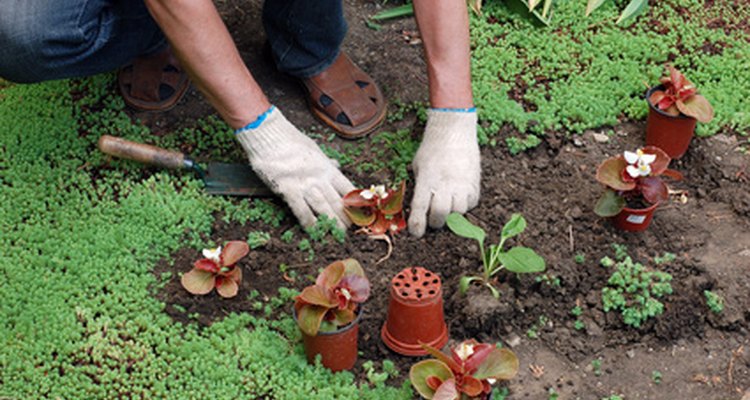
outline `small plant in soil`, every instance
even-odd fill
[[[722,313],[724,309],[724,299],[720,295],[708,290],[703,291],[706,301],[706,303],[709,309],[716,314]]]
[[[499,299],[499,293],[493,284],[493,276],[503,269],[517,273],[533,273],[545,271],[545,260],[533,250],[522,246],[515,246],[506,251],[504,249],[505,242],[509,239],[522,233],[526,227],[526,222],[521,214],[513,214],[510,219],[504,226],[501,232],[500,241],[497,245],[491,245],[486,249],[484,243],[487,233],[481,228],[468,221],[462,214],[452,213],[446,218],[447,225],[452,232],[459,236],[476,240],[479,244],[480,254],[484,267],[482,276],[465,276],[460,279],[459,286],[460,293],[465,294],[470,284],[475,281],[479,281],[491,290],[493,296]]]
[[[387,254],[376,263],[382,262],[389,258],[392,251],[392,242],[391,237],[406,228],[406,221],[403,214],[403,204],[405,188],[405,183],[401,182],[398,189],[386,189],[384,185],[372,186],[368,189],[357,189],[345,195],[343,199],[345,212],[354,225],[360,227],[358,232],[367,234],[369,238],[376,240],[384,240],[388,245]]]
[[[227,298],[236,297],[242,277],[242,273],[240,268],[236,266],[237,262],[249,253],[249,245],[243,241],[229,241],[224,248],[220,247],[213,249],[203,249],[202,253],[204,257],[195,262],[192,270],[182,276],[181,281],[182,286],[191,294],[202,295],[208,294],[215,288],[220,296]]]
[[[661,384],[662,380],[662,376],[661,372],[657,370],[653,370],[651,375],[653,383],[659,385],[657,384]]]
[[[667,65],[669,75],[659,79],[664,89],[653,91],[649,98],[649,102],[660,110],[672,116],[678,116],[681,114],[694,118],[701,122],[706,123],[710,122],[713,118],[714,114],[713,109],[708,100],[697,92],[697,87],[673,66]]]
[[[602,375],[601,364],[601,360],[599,359],[595,359],[591,361],[591,366],[594,373],[594,375],[598,377]]]
[[[370,293],[370,285],[359,262],[352,258],[332,263],[319,274],[314,285],[308,286],[296,297],[294,306],[300,330],[310,336],[314,336],[321,332],[330,332],[349,324],[355,319],[358,306],[368,298]]]
[[[507,349],[499,349],[495,345],[479,343],[474,340],[467,340],[452,348],[449,354],[445,354],[434,348],[426,345],[422,346],[435,358],[418,362],[411,367],[409,376],[412,385],[421,396],[426,399],[455,400],[462,399],[484,399],[491,393],[493,384],[500,380],[509,380],[515,376],[519,368],[519,362],[515,354]]]
[[[602,297],[604,312],[620,311],[625,324],[638,328],[648,319],[663,314],[664,306],[660,299],[673,292],[671,284],[672,276],[665,272],[651,270],[639,263],[633,262],[629,256],[624,259],[615,264],[615,269],[608,281],[608,286],[602,289]]]
[[[595,206],[596,214],[603,217],[611,217],[617,215],[627,206],[631,208],[645,208],[649,205],[657,204],[669,199],[669,187],[661,180],[661,174],[678,180],[683,178],[681,173],[667,168],[671,160],[665,152],[654,146],[647,146],[634,152],[626,151],[621,155],[606,159],[598,168],[596,175],[596,180],[608,187]]]

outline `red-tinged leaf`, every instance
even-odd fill
[[[672,103],[668,108],[661,110],[665,113],[671,116],[672,116],[676,117],[680,115],[680,112],[676,105],[676,103]]]
[[[344,276],[350,276],[354,275],[358,276],[365,277],[364,270],[361,265],[357,260],[352,258],[348,258],[340,261],[344,266]]]
[[[212,260],[207,258],[202,259],[198,260],[194,263],[194,267],[201,270],[212,273],[217,273],[221,270],[218,264]]]
[[[660,178],[656,177],[647,177],[642,179],[640,184],[643,197],[649,204],[656,204],[668,200],[669,197],[668,188]]]
[[[431,359],[418,362],[411,367],[409,374],[409,378],[413,387],[424,399],[431,399],[439,387],[447,380],[453,380],[454,375],[450,368],[444,363],[438,360]],[[435,383],[436,379],[442,383],[436,387],[429,386]],[[428,385],[428,379],[432,382]]]
[[[301,331],[310,336],[315,336],[318,332],[323,319],[329,308],[313,305],[308,305],[302,306],[298,311],[297,319],[298,325]]]
[[[334,317],[334,322],[337,327],[343,327],[351,323],[356,318],[356,314],[352,310],[346,309],[341,309],[333,311]]]
[[[622,156],[608,158],[601,164],[597,170],[596,177],[597,181],[615,190],[622,191],[628,191],[634,189],[636,185],[634,182],[624,182],[622,178],[622,172],[628,165]]]
[[[383,214],[378,212],[376,221],[368,227],[371,235],[381,235],[389,231],[391,224],[390,220]]]
[[[426,383],[429,388],[436,391],[443,382],[443,380],[436,376],[430,376],[426,378]]]
[[[666,170],[662,172],[662,175],[678,181],[684,179],[684,178],[683,174],[678,171],[671,169],[666,169]]]
[[[377,216],[374,207],[368,208],[360,208],[345,206],[344,210],[346,214],[353,224],[361,227],[365,227],[369,226],[376,220]]]
[[[225,298],[230,298],[236,296],[239,288],[238,284],[235,280],[225,277],[217,277],[216,284],[216,288],[219,295]]]
[[[326,267],[318,276],[315,284],[323,288],[329,288],[331,289],[337,286],[343,277],[345,273],[346,265],[341,261],[335,261]]]
[[[298,299],[308,304],[320,306],[327,308],[333,308],[338,306],[337,298],[331,298],[328,290],[318,285],[312,285],[304,288],[302,292],[298,297]]]
[[[345,207],[359,208],[373,208],[377,205],[377,201],[374,197],[371,199],[366,199],[360,195],[365,189],[358,189],[350,192],[346,194],[343,198],[343,202]]]
[[[473,352],[465,361],[464,368],[464,372],[468,374],[472,374],[477,367],[483,363],[485,359],[491,352],[495,348],[493,345],[485,344],[475,344],[473,348]]]
[[[705,97],[696,94],[688,98],[681,102],[677,101],[677,106],[680,111],[687,116],[692,117],[703,123],[708,123],[713,119],[714,115],[713,108]]]
[[[681,89],[684,83],[684,76],[675,68],[671,65],[668,65],[667,67],[669,71],[670,79],[673,86],[677,89]]]
[[[249,253],[249,247],[247,243],[243,241],[231,241],[223,248],[221,256],[222,266],[226,267],[231,266],[235,264]]]
[[[422,348],[435,358],[443,363],[450,368],[453,372],[461,372],[461,366],[454,360],[449,356],[443,353],[437,349],[431,346],[424,344],[420,343]]]
[[[658,108],[663,111],[667,112],[667,110],[673,106],[675,102],[675,98],[674,97],[669,95],[666,95],[660,99],[658,103],[656,103]]]
[[[240,268],[239,267],[235,267],[224,275],[225,277],[234,281],[239,285],[241,283],[242,279],[242,273]]]
[[[481,380],[490,379],[490,378],[498,380],[508,380],[514,377],[517,373],[519,369],[519,360],[513,352],[507,349],[499,349],[495,348],[485,359],[484,361],[473,375],[474,378]]]
[[[484,387],[481,381],[471,376],[464,376],[459,389],[459,393],[460,392],[464,393],[470,397],[476,397],[480,395],[483,391]]]
[[[666,95],[664,91],[658,90],[654,90],[649,98],[650,105],[651,104],[655,106],[656,106],[660,103],[662,99],[664,99]]]
[[[667,168],[671,160],[668,154],[658,147],[654,146],[647,146],[642,148],[643,154],[652,154],[656,156],[656,159],[650,164],[651,170],[651,176],[657,176],[662,174]]]
[[[339,286],[348,290],[351,297],[350,300],[357,303],[362,303],[367,300],[370,294],[370,283],[365,277],[356,275],[350,275],[343,278],[340,283]]]
[[[432,400],[459,400],[460,393],[456,387],[455,380],[451,378],[443,382],[439,388],[437,389],[432,397]]]
[[[191,294],[202,295],[209,293],[214,287],[216,278],[215,274],[196,268],[195,268],[182,276],[181,281],[182,286]]]
[[[400,213],[393,216],[390,222],[391,222],[389,229],[391,234],[394,235],[401,231],[405,229],[407,225],[407,223],[403,216],[403,213]]]
[[[405,182],[401,182],[400,186],[398,190],[394,190],[390,189],[387,191],[388,195],[385,202],[381,206],[380,210],[383,214],[388,215],[393,215],[401,212],[403,208],[403,204],[405,189]]]

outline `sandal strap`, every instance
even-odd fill
[[[342,113],[348,118],[353,127],[367,122],[379,111],[377,106],[378,94],[374,81],[351,61],[345,54],[341,53],[331,66],[319,75],[302,80],[309,91],[312,99],[318,108],[325,111],[334,121],[338,115]],[[325,104],[320,101],[325,96],[331,100],[329,104]]]

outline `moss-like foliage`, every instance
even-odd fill
[[[293,320],[285,317],[278,321],[257,320],[246,314],[232,315],[208,328],[175,323],[163,312],[165,305],[154,298],[152,291],[165,282],[151,272],[158,261],[181,247],[204,248],[217,211],[223,211],[230,201],[206,196],[195,179],[161,172],[149,176],[141,166],[124,161],[107,161],[94,147],[100,134],[109,133],[141,140],[149,139],[149,130],[128,120],[118,99],[102,95],[110,89],[110,76],[72,83],[63,81],[37,85],[9,85],[0,91],[0,247],[0,397],[24,399],[47,398],[81,398],[92,399],[139,398],[185,399],[190,398],[363,399],[411,398],[410,388],[356,386],[352,373],[334,374],[305,362]],[[272,224],[279,218],[273,206],[247,203],[229,214]]]
[[[549,27],[540,27],[513,13],[499,1],[486,2],[481,16],[472,17],[473,84],[481,121],[480,140],[493,143],[503,124],[510,124],[522,132],[540,135],[552,130],[580,132],[586,129],[615,124],[624,119],[644,119],[649,107],[643,99],[647,84],[656,86],[666,63],[671,62],[685,74],[711,102],[716,111],[716,118],[709,124],[699,124],[698,135],[710,135],[722,130],[745,132],[750,128],[750,103],[750,48],[741,24],[747,13],[742,6],[716,2],[710,7],[698,0],[669,0],[652,3],[647,13],[637,18],[637,23],[625,28],[615,25],[619,9],[609,2],[589,18],[584,15],[586,3],[579,1],[559,1],[555,3],[555,14]],[[508,144],[517,150],[521,137]]]

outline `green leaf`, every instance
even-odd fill
[[[410,16],[414,13],[412,4],[408,3],[391,9],[382,11],[371,17],[370,19],[375,20],[384,20],[402,17],[405,16]]]
[[[519,367],[519,361],[515,354],[511,351],[503,348],[504,349],[494,349],[479,367],[473,375],[474,378],[481,380],[490,378],[498,380],[508,380],[514,377],[518,371]]]
[[[482,279],[481,277],[473,276],[464,276],[460,278],[459,285],[459,290],[460,294],[466,294],[467,291],[469,286],[473,281]]]
[[[332,308],[337,306],[338,304],[336,300],[329,297],[329,293],[321,286],[317,285],[313,285],[304,288],[302,292],[299,296],[299,299],[308,304],[320,306],[326,308]]]
[[[646,9],[648,5],[648,0],[632,0],[624,10],[619,18],[616,23],[619,24],[623,22],[627,22],[633,18],[638,15]]]
[[[504,225],[501,234],[501,238],[503,241],[507,239],[515,236],[523,232],[526,228],[527,224],[524,218],[521,214],[516,213],[511,216],[510,220]]]
[[[386,215],[393,215],[397,214],[401,212],[403,208],[403,202],[405,190],[405,182],[402,182],[398,190],[388,190],[389,195],[385,202],[381,208],[381,212]]]
[[[586,16],[588,16],[605,2],[605,0],[589,0],[587,5],[586,12]]]
[[[431,389],[427,383],[427,379],[433,376],[439,378],[443,383],[444,381],[455,378],[449,367],[444,363],[438,360],[431,359],[420,361],[412,366],[409,373],[409,377],[412,385],[421,396],[427,399],[431,399],[435,393],[435,390]]]
[[[315,336],[318,332],[322,321],[325,314],[328,310],[328,308],[314,305],[305,305],[300,308],[298,312],[298,325],[301,331],[310,336]]]
[[[617,195],[613,190],[607,188],[596,204],[594,210],[596,214],[602,217],[611,217],[616,215],[625,207],[626,203],[625,199],[621,196]]]
[[[468,221],[464,216],[458,213],[451,213],[446,218],[446,223],[449,229],[455,234],[459,236],[476,240],[481,245],[483,245],[486,235],[484,230]]]
[[[509,271],[517,273],[526,273],[541,272],[545,270],[545,260],[533,250],[525,247],[518,246],[511,249],[507,252],[502,252],[498,254],[501,263]]]
[[[490,289],[492,295],[495,299],[499,299],[500,295],[499,291],[489,282],[485,283],[485,286]]]

